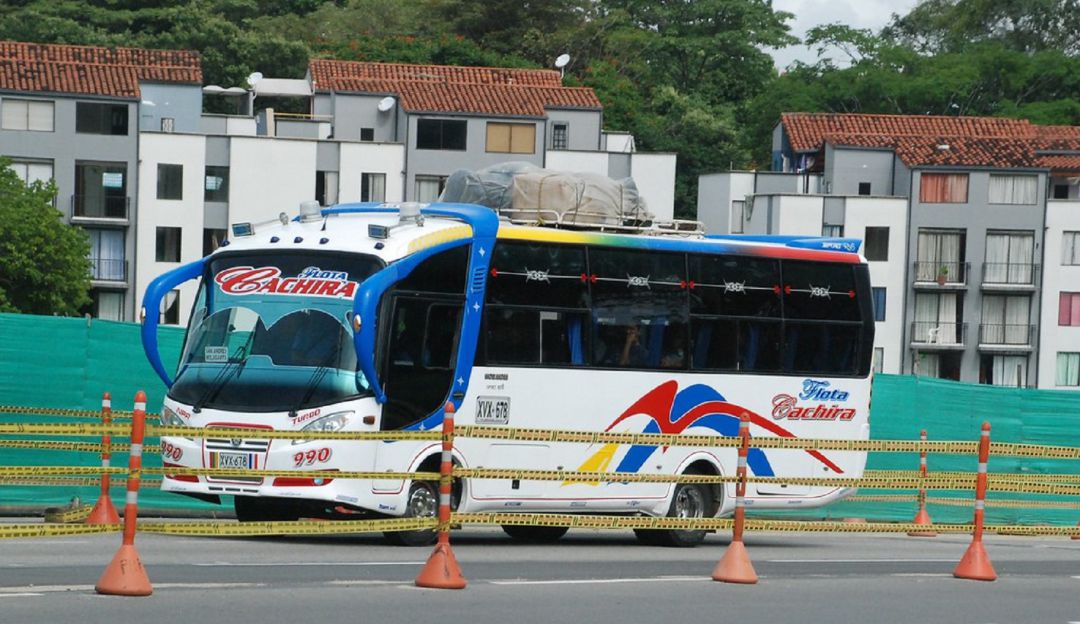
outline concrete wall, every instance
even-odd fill
[[[921,176],[926,170],[918,169],[914,173],[910,199],[910,226],[907,252],[909,260],[916,261],[918,257],[918,233],[921,228],[965,230],[966,236],[964,259],[970,266],[966,289],[962,290],[963,322],[967,324],[964,349],[961,358],[961,381],[979,382],[980,352],[977,347],[983,293],[981,287],[986,247],[987,230],[999,230],[1031,232],[1034,237],[1034,262],[1039,261],[1043,244],[1044,208],[1046,201],[1047,180],[1045,172],[1000,170],[984,170],[954,171],[969,174],[968,199],[967,203],[923,203],[919,201]],[[990,204],[988,194],[990,174],[1029,174],[1038,176],[1036,204],[1024,205]],[[1030,323],[1037,323],[1039,318],[1039,297],[1031,294]],[[909,319],[914,319],[914,296],[908,298],[905,314]],[[1036,367],[1029,364],[1027,384],[1035,384]],[[905,353],[904,372],[912,372],[912,354]],[[908,286],[910,290],[914,277],[913,273],[909,275]]]
[[[339,203],[360,201],[362,173],[384,173],[386,177],[385,201],[396,202],[404,201],[404,146],[400,144],[360,143],[340,143]]]
[[[251,138],[236,137],[231,140],[230,157],[229,222],[258,222],[275,218],[280,212],[295,213],[301,201],[315,200],[316,141],[260,137]]]
[[[871,186],[870,195],[893,195],[892,190],[894,151],[882,149],[857,149],[842,147],[835,147],[830,144],[826,144],[824,180],[829,193],[836,195],[859,195],[859,184],[869,182]]]
[[[154,278],[185,263],[194,261],[203,256],[204,200],[206,136],[143,132],[139,136],[140,158],[140,184],[138,194],[140,218],[135,231],[139,242],[136,259],[135,297],[137,309],[141,307],[146,288]],[[157,199],[157,173],[159,164],[177,164],[183,167],[182,199],[177,200]],[[181,227],[180,262],[157,262],[156,257],[156,232],[158,227]],[[177,288],[180,292],[180,325],[186,324],[196,290],[196,281],[190,281]],[[147,310],[147,314],[156,314],[157,310]]]
[[[552,149],[551,136],[553,123],[568,123],[568,141],[567,150],[601,150],[601,113],[597,111],[590,111],[549,109],[546,127],[546,138],[545,145],[548,150]]]
[[[634,180],[641,194],[647,201],[649,210],[660,220],[671,220],[674,215],[674,186],[676,163],[676,158],[675,154],[649,153],[642,153],[638,152],[631,155],[630,175]]]
[[[1045,241],[1042,257],[1042,297],[1041,314],[1037,317],[1039,326],[1038,377],[1037,384],[1039,388],[1048,388],[1079,390],[1076,386],[1060,387],[1056,385],[1057,357],[1058,352],[1080,352],[1080,327],[1058,325],[1059,300],[1061,292],[1080,292],[1080,266],[1062,265],[1062,232],[1080,232],[1080,200],[1048,200],[1047,205]]]
[[[161,118],[172,118],[174,122],[173,132],[190,133],[199,132],[202,109],[202,93],[200,85],[193,85],[140,82],[141,100],[139,107],[139,120],[138,127],[140,131],[158,132],[162,130]]]
[[[378,111],[378,103],[387,96],[378,95],[336,94],[319,94],[315,96],[314,111],[315,115],[333,115],[333,138],[345,141],[359,141],[361,128],[374,128],[374,142],[394,142],[403,140],[398,136],[397,119],[406,115],[400,110],[400,103],[396,103],[391,110],[384,112]]]

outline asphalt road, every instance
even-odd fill
[[[515,543],[494,528],[469,528],[454,535],[454,550],[470,586],[460,591],[418,589],[412,582],[431,549],[385,546],[377,536],[306,538],[196,538],[140,534],[136,544],[155,591],[149,598],[98,596],[92,588],[120,543],[118,534],[0,541],[0,624],[181,622],[185,623],[462,622],[485,624],[647,622],[853,622],[1080,623],[1080,540],[989,536],[985,544],[1000,578],[992,583],[954,579],[950,574],[969,543],[965,537],[910,538],[903,536],[800,534],[748,534],[746,543],[761,582],[752,586],[715,583],[708,577],[728,542],[725,535],[710,536],[707,544],[690,550],[640,546],[629,532],[572,531],[555,545],[538,546]]]

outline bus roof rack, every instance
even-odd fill
[[[791,235],[754,235],[732,234],[718,234],[716,235],[706,235],[705,239],[775,244],[793,248],[828,251],[857,254],[862,244],[861,239],[833,237],[818,237]]]

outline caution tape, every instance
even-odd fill
[[[100,487],[100,479],[95,478],[35,477],[21,478],[17,477],[0,478],[0,486],[67,487]],[[141,479],[140,484],[141,489],[155,489],[161,486],[161,479]],[[111,483],[111,487],[115,489],[127,488],[125,480],[121,479]]]
[[[51,441],[25,440],[0,440],[0,448],[43,450],[100,453],[103,449],[101,443]],[[124,454],[130,452],[130,443],[111,443],[110,451],[117,454]],[[142,448],[144,453],[160,454],[160,445],[146,445]]]
[[[167,468],[150,467],[142,469],[145,474],[185,475],[204,476],[286,477],[307,478],[348,479],[383,479],[387,480],[410,479],[431,481],[439,479],[440,474],[433,472],[351,472],[326,470],[322,471],[280,470],[252,470],[213,468],[180,468],[171,466]]]
[[[0,524],[0,539],[49,537],[119,532],[122,528],[121,524],[99,525],[71,524]]]
[[[0,435],[44,435],[67,436],[88,436],[99,437],[106,435],[124,437],[130,435],[131,425],[117,424],[106,425],[100,424],[70,423],[0,423]]]
[[[102,419],[102,414],[100,410],[91,410],[56,408],[51,408],[16,406],[0,406],[0,413],[19,415],[30,415],[55,416],[73,418],[93,418]],[[111,412],[111,417],[115,419],[133,418],[133,412],[129,411],[115,410]]]
[[[6,478],[28,476],[52,476],[118,474],[126,474],[127,469],[118,467],[108,467],[110,468],[87,466],[68,467],[64,466],[0,466],[0,478]]]
[[[991,481],[995,480],[1015,482],[1075,483],[1080,483],[1080,474],[1019,473],[998,473],[990,472],[987,477]],[[898,478],[902,479],[923,478],[921,472],[916,470],[865,470],[864,476],[870,478]],[[926,475],[925,479],[953,479],[970,477],[971,473],[956,471],[935,471]]]
[[[987,499],[984,504],[988,508],[1021,508],[1044,509],[1080,509],[1080,502],[1060,501],[1046,501],[1007,499]],[[917,502],[920,497],[912,495],[856,495],[843,500],[843,502],[864,503],[908,502]],[[972,507],[975,502],[974,498],[957,498],[927,497],[926,502],[933,505]]]
[[[324,535],[390,532],[433,529],[437,526],[437,520],[433,518],[401,518],[393,519],[334,521],[292,521],[225,523],[197,522],[139,522],[136,529],[140,532],[173,535],[200,536],[222,536],[297,535]]]
[[[843,502],[872,503],[875,502],[881,503],[890,502],[914,502],[918,500],[919,496],[909,495],[857,495],[843,499]]]
[[[71,523],[82,522],[88,518],[92,510],[92,505],[79,505],[81,506],[56,509],[46,509],[44,515],[44,521],[54,523]]]

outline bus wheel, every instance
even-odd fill
[[[411,518],[433,518],[437,516],[439,504],[438,486],[435,482],[421,481],[413,481],[409,490],[404,517]],[[417,530],[384,532],[384,536],[387,542],[393,545],[406,546],[420,546],[431,545],[436,541],[437,533],[431,529],[419,529]]]
[[[557,541],[570,529],[567,527],[541,526],[506,525],[502,525],[502,528],[505,533],[516,540],[528,543],[551,543]]]
[[[679,483],[676,487],[670,508],[667,516],[677,518],[706,518],[713,509],[713,496],[711,487],[707,484]],[[640,530],[635,530],[635,534],[641,543],[671,547],[693,547],[703,542],[707,531],[703,530]]]

